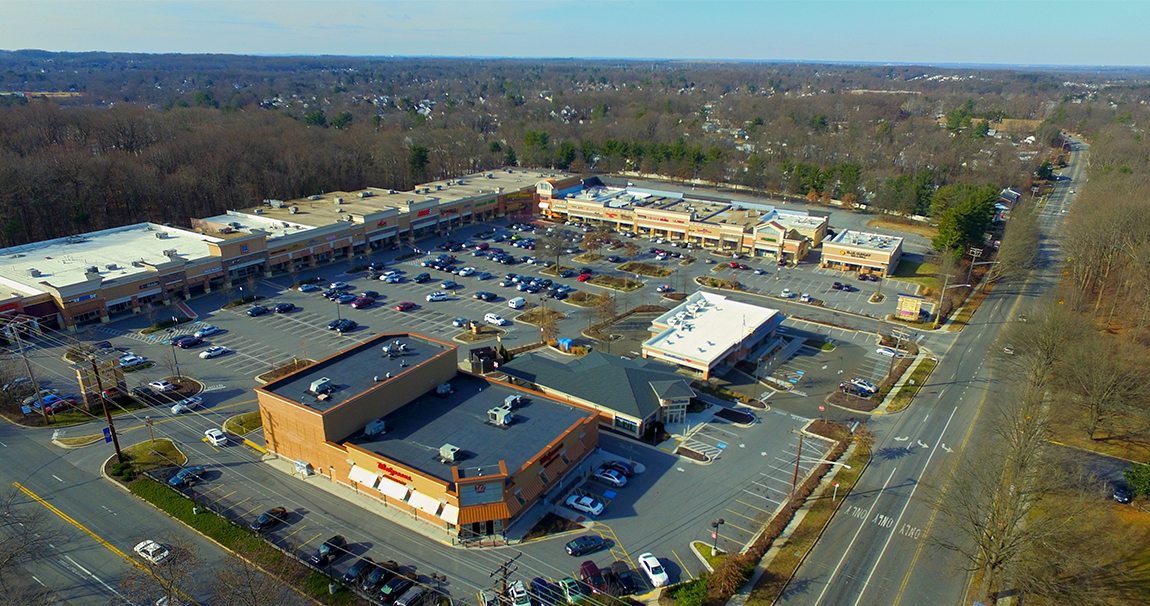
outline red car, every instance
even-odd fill
[[[369,307],[374,304],[376,300],[371,297],[360,297],[351,303],[351,307],[358,309]]]
[[[738,269],[740,264],[736,261],[732,261],[728,263],[729,268]]]
[[[408,311],[413,309],[417,306],[412,302],[400,302],[393,308],[397,311]]]
[[[591,278],[591,274],[583,273],[585,274],[582,274],[577,277],[577,281],[581,282],[585,282]]]

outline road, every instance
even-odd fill
[[[1039,267],[1024,284],[999,284],[967,326],[942,353],[938,369],[910,408],[901,414],[876,418],[870,425],[875,437],[875,455],[865,473],[785,591],[780,603],[800,605],[961,604],[968,580],[958,556],[931,543],[932,533],[947,532],[939,526],[935,500],[966,448],[978,448],[979,438],[993,422],[993,397],[999,384],[995,371],[1000,331],[1058,282],[1062,257],[1058,248],[1058,231],[1074,198],[1069,189],[1080,187],[1088,149],[1080,143],[1063,175],[1071,178],[1060,182],[1042,209],[1040,223],[1044,232]]]

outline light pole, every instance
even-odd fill
[[[975,247],[971,247],[968,251],[972,258],[971,263],[968,268],[968,274],[967,283],[971,282],[972,271],[977,261],[982,255],[983,249]]]
[[[178,363],[178,359],[176,350],[176,346],[174,338],[174,329],[168,329],[169,342],[172,352],[173,369],[178,380],[182,379]]]
[[[939,293],[939,299],[935,313],[935,317],[932,329],[937,329],[939,325],[941,316],[944,295],[946,290],[950,288],[969,287],[970,283],[951,285],[947,285],[950,275],[945,273],[943,286]]]
[[[719,518],[711,523],[713,530],[712,534],[713,538],[712,557],[716,557],[718,553],[718,547],[719,529],[725,522],[724,518]]]

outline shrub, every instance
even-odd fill
[[[679,606],[702,606],[706,601],[708,593],[708,576],[702,576],[700,578],[680,584],[671,594]]]

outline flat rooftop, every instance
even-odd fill
[[[411,205],[432,202],[447,204],[470,198],[491,197],[504,193],[510,193],[534,187],[538,182],[548,178],[564,178],[569,175],[552,171],[527,170],[515,167],[500,169],[422,184],[413,190],[405,191],[373,187],[350,191],[335,191],[289,200],[267,200],[262,206],[238,211],[245,215],[254,215],[257,209],[263,218],[318,227],[333,224],[349,216],[360,217],[392,209],[402,213]]]
[[[780,212],[776,211],[770,219],[775,221],[780,225],[788,229],[814,229],[827,222],[827,218],[818,216],[811,216],[786,212]]]
[[[261,230],[268,233],[270,239],[313,229],[315,226],[287,220],[284,218],[268,216],[266,212],[260,215],[231,211],[222,214],[202,219],[202,221],[226,227],[236,231],[220,234],[222,238],[239,235],[245,235],[255,230]]]
[[[770,322],[781,322],[782,316],[777,310],[732,300],[722,295],[700,291],[689,296],[679,305],[652,321],[653,328],[667,327],[643,343],[643,347],[652,349],[697,363],[713,364],[763,325]]]
[[[451,351],[455,348],[447,344],[408,334],[389,334],[380,336],[354,346],[291,375],[264,385],[262,389],[318,411],[323,412],[362,394],[377,385],[375,377],[385,380],[390,376],[395,378],[410,369],[442,353]],[[311,384],[315,381],[325,377],[330,379],[335,388],[323,401],[310,392]],[[397,340],[405,349],[391,348],[398,353],[390,355],[382,351],[383,346],[393,346]]]
[[[891,252],[898,248],[903,241],[902,237],[848,230],[842,230],[830,241],[835,244],[876,251]]]
[[[79,235],[26,244],[0,250],[0,287],[25,296],[48,292],[41,282],[46,282],[57,288],[86,283],[88,268],[96,268],[105,285],[119,281],[129,281],[142,275],[156,274],[149,266],[173,261],[166,251],[183,260],[193,260],[211,257],[208,242],[219,242],[220,238],[152,223],[139,223]]]
[[[471,477],[498,472],[500,460],[504,460],[510,473],[517,470],[578,421],[595,416],[593,412],[536,395],[525,396],[523,404],[514,410],[514,421],[504,429],[487,423],[489,409],[502,405],[509,395],[525,395],[520,391],[467,374],[458,374],[450,382],[455,392],[445,397],[427,393],[385,417],[386,433],[370,438],[360,432],[347,441],[445,481],[452,481],[452,465],[439,462],[439,448],[447,443],[459,447],[457,463],[462,477]]]

